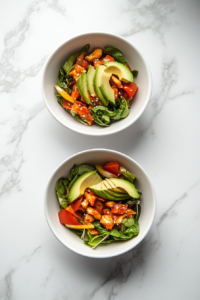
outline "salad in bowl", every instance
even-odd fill
[[[87,164],[75,165],[71,168],[69,177],[62,177],[58,179],[55,188],[60,207],[58,214],[59,220],[62,225],[66,226],[66,230],[71,230],[87,245],[94,249],[100,245],[105,245],[120,241],[123,242],[138,236],[139,232],[139,219],[141,211],[140,201],[142,193],[137,190],[134,184],[136,177],[116,161],[112,161],[104,165],[96,164],[95,166]]]
[[[137,91],[138,87],[134,80],[134,79],[138,74],[138,70],[132,70],[127,61],[119,49],[111,46],[102,48],[98,47],[89,52],[90,46],[91,45],[87,44],[78,52],[71,55],[59,71],[58,78],[58,82],[53,86],[55,87],[57,100],[60,105],[78,121],[85,125],[89,125],[90,126],[94,124],[105,127],[110,126],[112,123],[125,118],[129,115],[129,110],[131,107],[131,101]]]

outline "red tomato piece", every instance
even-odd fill
[[[71,213],[64,209],[58,212],[60,213],[58,213],[59,219],[61,224],[74,225],[81,225],[81,223],[79,223]]]
[[[119,163],[117,162],[110,162],[103,166],[103,167],[105,170],[118,176],[120,172]]]
[[[81,197],[71,203],[71,205],[74,211],[77,211],[79,208],[83,200],[83,196],[81,196]]]
[[[138,88],[137,84],[134,82],[130,83],[128,83],[123,85],[123,88],[128,95],[130,100],[131,99],[132,99],[133,96],[136,92]]]
[[[109,55],[106,55],[105,58],[102,59],[102,62],[106,62],[115,61],[115,59]]]
[[[63,108],[71,110],[71,109],[73,105],[73,103],[68,102],[70,101],[64,100],[63,101]]]
[[[127,212],[128,206],[127,204],[120,204],[116,203],[116,205],[115,203],[111,209],[111,213],[116,214],[123,214]]]

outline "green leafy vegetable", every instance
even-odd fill
[[[132,198],[125,203],[127,204],[131,207],[136,204],[139,204],[140,202],[140,200]],[[138,193],[139,193],[139,192],[138,191]]]
[[[127,61],[124,58],[122,54],[119,49],[112,47],[105,47],[104,52],[104,53],[109,55],[111,56],[117,61],[123,64],[126,64]]]
[[[101,235],[106,235],[108,234],[112,236],[114,240],[126,240],[132,238],[133,236],[138,234],[139,233],[139,229],[138,228],[138,233],[136,234],[136,230],[132,232],[132,236],[130,232],[127,232],[127,228],[126,231],[124,233],[120,233],[116,228],[114,228],[110,231],[102,227],[99,221],[95,220],[92,224],[94,225],[96,229],[100,232]],[[131,228],[136,225],[134,223],[134,225],[129,228]],[[137,223],[135,222],[138,226],[138,221]]]
[[[113,110],[109,110],[109,109],[103,106],[97,106],[90,109],[90,111],[94,118],[96,124],[100,125],[101,126],[109,126],[111,121],[114,121],[127,117],[129,113],[128,105],[128,101],[126,101],[123,97],[117,101],[116,100],[116,104],[118,108],[113,107]],[[106,120],[105,116],[109,116],[109,121],[106,121]]]
[[[136,78],[138,75],[139,71],[138,70],[134,70],[130,72],[132,73],[134,78]]]
[[[134,219],[132,218],[124,218],[122,222],[126,227],[130,227],[134,225]]]
[[[81,234],[81,239],[86,242],[89,242],[89,234],[88,230],[84,229],[82,235]]]
[[[136,177],[132,174],[126,169],[124,167],[120,166],[120,170],[121,174],[125,176],[129,182],[130,181],[132,183],[133,183]]]
[[[82,119],[79,115],[75,114],[75,116],[74,116],[76,120],[77,120],[81,123],[86,126],[88,125],[88,123]]]
[[[137,222],[139,220],[141,212],[141,206],[138,204],[136,204],[137,208],[136,206],[136,211],[137,213],[135,219]]]
[[[69,178],[70,182],[76,175],[81,175],[85,173],[86,172],[94,170],[94,167],[88,164],[84,164],[77,166],[76,164],[71,168],[70,172],[70,176]]]
[[[87,43],[78,53],[71,56],[68,61],[64,64],[63,68],[66,74],[67,75],[68,75],[72,68],[72,67],[76,61],[77,57],[82,53],[84,52],[85,56],[86,55],[90,47],[89,43],[88,45]]]
[[[78,178],[79,177],[79,173],[78,175],[77,173],[71,181],[69,185],[69,188],[73,187],[72,186]]]
[[[69,89],[67,85],[64,81],[60,80],[57,82],[57,84],[58,86],[65,89],[68,94],[72,94],[70,93],[72,92],[70,88]]]
[[[59,200],[60,206],[64,208],[68,206],[67,189],[69,185],[69,181],[68,179],[63,177],[63,178],[58,179],[57,183],[56,184],[56,192]]]
[[[126,229],[126,227],[123,223],[123,221],[120,226],[121,233],[124,233]]]
[[[119,119],[127,117],[129,113],[127,102],[123,97],[121,99],[119,108],[115,110],[115,116],[110,118],[113,120],[119,120]]]
[[[133,236],[137,236],[139,233],[139,225],[138,221],[135,221],[134,225],[126,229],[126,232],[125,230],[124,235],[129,236],[131,239]]]
[[[57,102],[63,107],[63,103],[64,99],[59,93],[55,93],[55,94],[57,98]]]

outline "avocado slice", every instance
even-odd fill
[[[106,199],[118,201],[127,199],[131,197],[136,198],[136,199],[140,197],[140,195],[137,190],[133,184],[125,180],[116,178],[111,178],[103,181],[98,184],[89,187],[96,195],[102,197]]]
[[[116,62],[106,62],[103,64],[107,67],[104,70],[105,73],[110,74],[110,77],[113,74],[118,76],[119,78],[119,80],[121,80],[125,82],[133,82],[133,75],[127,66],[123,64]]]
[[[101,72],[102,74],[103,70],[106,67],[101,66],[97,66],[95,73],[94,80],[94,88],[97,96],[100,100],[104,106],[107,106],[109,102],[103,95],[100,89]]]
[[[83,97],[82,90],[82,75],[80,76],[79,77],[77,81],[77,87],[80,95]]]
[[[130,197],[138,199],[139,197],[140,199],[140,195],[137,190],[135,186],[135,185],[128,181],[123,179],[115,178],[109,178],[111,179],[107,179],[110,180],[116,187],[117,188],[121,188],[125,190],[130,196]]]
[[[110,184],[105,181],[107,180],[103,180],[103,181],[96,185],[89,187],[97,196],[105,198],[105,199],[119,201],[124,200],[130,198],[130,195],[124,191],[116,187],[114,184],[110,182]],[[112,189],[111,187],[113,186],[114,188]]]
[[[81,89],[82,95],[84,98],[87,104],[88,104],[92,103],[90,101],[90,95],[87,88],[87,76],[86,72],[83,72],[81,76],[82,77],[81,80]]]
[[[116,104],[115,101],[115,97],[114,90],[111,88],[109,80],[110,80],[111,74],[107,73],[103,71],[102,71],[100,79],[100,89],[104,97],[108,100],[115,105]]]
[[[84,194],[85,189],[89,187],[90,186],[96,185],[100,183],[101,183],[102,179],[101,178],[96,172],[97,171],[89,171],[80,176],[74,183],[71,188],[69,194],[69,199],[71,203],[78,198]]]
[[[94,87],[94,81],[95,71],[94,67],[90,65],[90,66],[87,73],[87,87],[88,91],[92,96],[96,96],[95,90]]]

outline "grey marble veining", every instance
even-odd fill
[[[101,5],[93,1],[55,1],[9,0],[2,2],[0,14],[0,46],[0,177],[0,248],[1,252],[0,271],[0,299],[12,300],[25,299],[66,299],[95,300],[104,299],[115,300],[133,297],[143,299],[199,299],[200,231],[200,203],[199,199],[200,187],[200,149],[199,132],[200,124],[199,113],[200,109],[199,66],[200,41],[198,35],[200,28],[200,1],[161,0],[141,1],[137,0],[115,1],[101,1]],[[82,257],[68,250],[56,240],[47,226],[43,211],[43,199],[44,189],[49,176],[53,169],[67,157],[79,151],[95,147],[103,147],[118,150],[132,157],[144,167],[151,177],[156,189],[158,200],[158,206],[155,221],[149,233],[142,243],[128,253],[109,259],[98,260]],[[40,89],[41,71],[47,57],[56,45],[73,36],[88,31],[110,31],[125,37],[144,53],[150,66],[153,79],[153,92],[148,107],[138,121],[130,128],[116,136],[101,138],[88,138],[70,131],[55,121],[44,106]],[[10,14],[8,21],[8,9]]]

